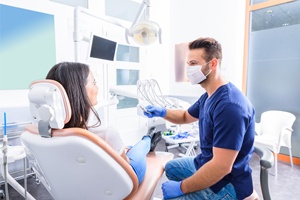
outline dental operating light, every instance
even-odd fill
[[[144,0],[134,21],[131,26],[126,35],[130,37],[137,43],[144,46],[153,44],[154,43],[159,39],[159,43],[161,44],[161,29],[159,25],[155,22],[149,20],[150,0]],[[143,20],[139,22],[139,21],[144,11],[144,20]]]
[[[133,38],[134,41],[140,45],[147,46],[145,45],[150,45],[156,42],[159,37],[160,44],[161,42],[161,30],[157,23],[156,23],[152,21],[143,21],[132,26],[129,31],[128,34],[129,36]]]

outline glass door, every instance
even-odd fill
[[[248,11],[248,15],[249,22],[246,37],[246,55],[244,70],[245,68],[244,88],[246,94],[256,109],[256,121],[259,122],[261,113],[267,110],[281,110],[290,112],[296,115],[297,119],[293,127],[294,128],[293,137],[295,138],[293,148],[294,154],[298,153],[297,157],[300,157],[300,150],[296,149],[300,141],[300,94],[299,90],[300,80],[299,76],[300,72],[300,0],[290,1],[277,1],[279,0],[259,1],[249,1]]]

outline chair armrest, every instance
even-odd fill
[[[261,124],[256,122],[255,123],[255,131],[256,135],[262,135],[261,133],[261,129],[260,131],[261,127]]]
[[[260,183],[263,196],[263,199],[266,200],[271,200],[271,198],[268,181],[268,170],[273,166],[274,162],[274,158],[273,153],[269,149],[261,147],[256,146],[253,148],[255,148],[254,152],[260,157],[260,163],[261,167],[260,172]]]
[[[282,145],[286,146],[290,148],[291,146],[291,137],[293,130],[291,127],[283,127],[281,130],[279,140],[279,144]]]
[[[272,167],[274,163],[274,156],[273,154],[269,149],[257,146],[253,147],[255,148],[254,152],[260,157],[260,165],[265,168],[268,169]]]
[[[286,126],[282,128],[281,132],[285,132],[289,133],[293,132],[293,129],[290,127],[289,127]]]

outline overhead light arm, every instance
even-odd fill
[[[149,7],[149,1],[145,1],[147,0],[143,1],[143,2],[140,7],[136,17],[131,26],[131,27],[135,25],[140,19],[142,15],[142,14],[144,11],[147,5],[148,8],[147,9],[148,11]],[[148,13],[150,12],[144,12],[147,13],[148,18],[147,16],[146,18],[148,21],[149,19],[149,15]]]
[[[86,38],[80,33],[79,24],[80,14],[84,14],[103,21],[116,25],[125,29],[125,38],[128,44],[130,44],[128,37],[132,37],[134,41],[143,46],[152,44],[158,39],[161,44],[161,29],[157,23],[149,20],[149,0],[143,0],[137,15],[130,28],[130,30],[117,21],[109,18],[105,16],[98,16],[92,13],[87,9],[81,6],[77,6],[74,11],[74,33],[73,33],[75,61],[78,61],[79,57],[79,43],[83,40],[88,41],[88,38]],[[140,18],[145,10],[145,20],[139,22]]]

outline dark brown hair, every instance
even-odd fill
[[[220,64],[221,64],[222,58],[222,48],[220,43],[214,39],[212,38],[207,37],[205,38],[199,38],[189,43],[189,48],[190,50],[195,49],[201,49],[201,48],[205,50],[205,57],[202,59],[205,59],[206,62],[208,62],[214,58],[218,59]]]
[[[99,116],[91,104],[88,97],[85,86],[87,83],[87,78],[89,74],[90,70],[88,65],[82,63],[74,62],[62,62],[53,66],[47,74],[46,79],[54,80],[60,83],[64,88],[68,96],[71,105],[72,115],[70,120],[66,125],[65,123],[65,128],[75,127],[88,129],[87,122],[91,111],[94,113],[97,119],[97,123],[93,125],[93,127],[101,125],[101,121]]]

